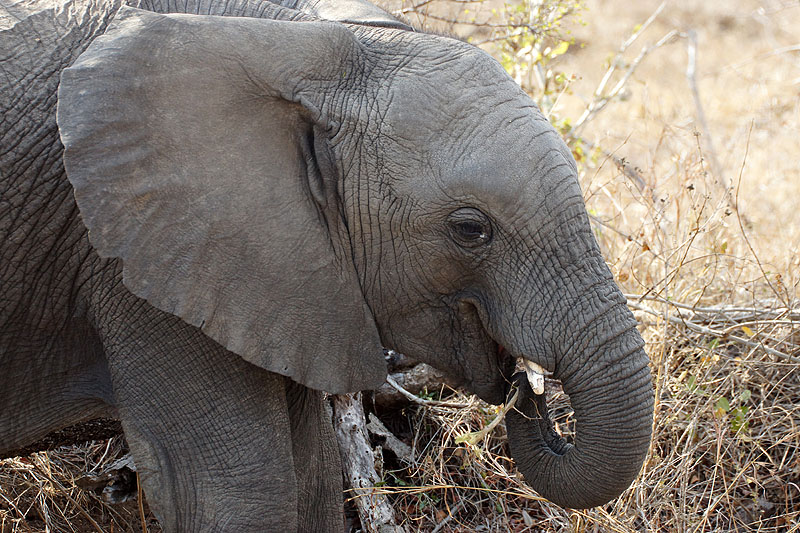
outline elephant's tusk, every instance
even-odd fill
[[[515,371],[523,371],[526,373],[530,387],[535,394],[540,395],[544,393],[545,374],[548,372],[542,367],[536,363],[535,363],[521,357],[517,359]]]

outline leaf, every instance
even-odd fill
[[[729,401],[724,397],[720,397],[715,405],[715,409],[719,415],[729,412],[730,407]]]
[[[731,428],[735,434],[736,433],[746,434],[749,430],[747,416],[748,411],[748,407],[744,405],[737,408],[733,411],[733,417],[731,421]]]
[[[742,331],[749,337],[753,337],[755,334],[752,329],[746,326],[741,326]]]
[[[528,527],[533,527],[534,521],[532,517],[523,509],[521,512],[523,520],[527,528]]]
[[[742,402],[746,402],[751,398],[752,394],[750,390],[749,389],[745,389],[739,396],[739,400]]]
[[[479,441],[482,436],[483,436],[481,431],[476,432],[472,432],[457,436],[454,440],[456,444],[465,443],[472,445],[476,445]]]
[[[554,58],[564,54],[568,50],[569,46],[569,42],[565,41],[562,41],[550,52],[549,57]]]

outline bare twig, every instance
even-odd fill
[[[508,411],[513,408],[518,398],[519,390],[515,389],[513,395],[501,409],[494,419],[480,431],[468,433],[461,435],[455,439],[455,443],[465,442],[474,445],[481,441],[485,437],[490,434],[499,423],[503,421]]]
[[[410,401],[422,405],[433,407],[465,408],[468,408],[473,404],[469,403],[450,402],[422,399],[406,390],[393,379],[391,375],[388,376],[386,381],[394,388]]]
[[[430,533],[438,533],[443,527],[448,524],[463,506],[465,502],[460,501],[451,509],[449,513]]]
[[[416,397],[427,391],[439,391],[449,387],[446,376],[437,370],[423,363],[418,363],[408,367],[390,370],[389,376],[395,384],[405,391]],[[408,396],[396,388],[387,381],[374,392],[375,405],[384,408],[398,408],[406,405],[411,401]]]
[[[736,211],[737,219],[741,234],[748,248],[757,264],[760,271],[764,279],[777,298],[780,300],[788,307],[788,303],[783,295],[774,286],[770,280],[762,264],[751,243],[743,223],[741,215],[738,209]],[[750,144],[750,140],[752,133],[754,122],[751,121],[742,162],[739,173],[734,201],[734,205],[738,204],[738,199],[741,188],[741,184],[744,170],[749,152]]]
[[[619,157],[615,154],[594,143],[583,137],[578,136],[572,132],[567,133],[568,137],[585,145],[591,150],[598,149],[603,156],[611,160],[623,174],[624,176],[628,178],[641,194],[646,194],[649,188],[635,166],[633,166],[624,158]],[[648,197],[651,202],[655,201],[651,190]]]
[[[686,76],[692,94],[698,120],[706,146],[706,153],[709,155],[713,173],[718,180],[724,192],[724,195],[730,206],[734,209],[738,209],[736,200],[732,194],[730,182],[725,175],[717,157],[710,129],[708,125],[699,92],[696,75],[697,53],[697,34],[694,29],[690,29],[685,35],[687,39],[687,61]]]
[[[140,476],[138,471],[136,472],[137,492],[137,500],[139,515],[141,521],[142,533],[148,533],[145,514],[144,509],[144,495],[140,480]]]
[[[571,133],[574,137],[578,137],[582,128],[591,118],[602,110],[612,98],[620,92],[641,61],[652,50],[661,46],[660,44],[650,47],[644,47],[637,58],[631,63],[620,81],[609,93],[605,93],[606,87],[617,70],[618,66],[623,63],[622,57],[627,50],[642,34],[652,23],[664,9],[668,2],[664,0],[656,9],[645,22],[634,31],[620,46],[615,57],[596,88],[592,98],[581,116],[574,124]],[[675,35],[675,31],[669,33],[659,41],[665,43]]]

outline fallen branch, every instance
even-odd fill
[[[366,428],[371,435],[384,440],[383,448],[391,451],[402,461],[408,464],[413,464],[413,453],[411,448],[400,440],[390,431],[384,425],[373,413],[369,413],[369,422]]]
[[[746,334],[750,325],[777,325],[800,329],[800,324],[792,318],[796,316],[797,310],[791,309],[783,309],[779,311],[783,316],[759,320],[745,319],[736,319],[733,315],[729,314],[725,323],[735,325],[726,327],[721,330],[703,324],[714,324],[715,320],[709,320],[690,306],[659,298],[649,297],[643,297],[640,299],[649,299],[673,306],[675,314],[666,313],[653,309],[636,301],[629,301],[628,305],[632,308],[662,318],[671,323],[683,326],[698,333],[735,342],[748,347],[761,349],[765,352],[781,359],[795,363],[800,363],[800,357],[793,355],[800,352],[800,346],[787,343],[792,349],[792,354],[787,353],[770,347],[759,341],[758,334],[754,333],[751,340],[731,333],[737,329],[742,329]],[[724,313],[724,308],[699,308],[707,312],[712,309],[719,314]],[[745,311],[752,313],[754,309],[745,309]],[[742,309],[732,308],[738,312]],[[768,340],[776,341],[767,337]]]
[[[427,391],[439,391],[443,384],[447,384],[445,376],[430,366],[423,363],[419,363],[396,370],[392,369],[389,374],[392,382],[386,381],[374,394],[375,405],[381,408],[398,408],[406,406],[411,401],[415,402],[420,399],[418,395]]]
[[[395,523],[394,511],[385,495],[381,494],[376,486],[381,480],[375,469],[375,455],[370,445],[366,427],[366,422],[362,404],[361,393],[337,395],[332,397],[335,430],[339,446],[345,478],[360,518],[363,530],[373,533],[405,533],[405,529]]]

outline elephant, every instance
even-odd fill
[[[502,404],[513,390],[521,394],[507,421],[510,451],[528,485],[563,507],[584,508],[605,504],[627,488],[642,466],[651,438],[653,390],[643,339],[592,233],[571,152],[529,96],[482,50],[453,38],[420,32],[363,0],[25,0],[0,9],[0,236],[0,452],[17,449],[60,428],[104,416],[120,420],[152,509],[166,531],[333,531],[342,529],[341,465],[325,395],[377,388],[386,378],[385,348],[427,363],[488,403]],[[514,367],[520,360],[561,382],[577,418],[575,441],[568,443],[552,429],[545,400]]]

